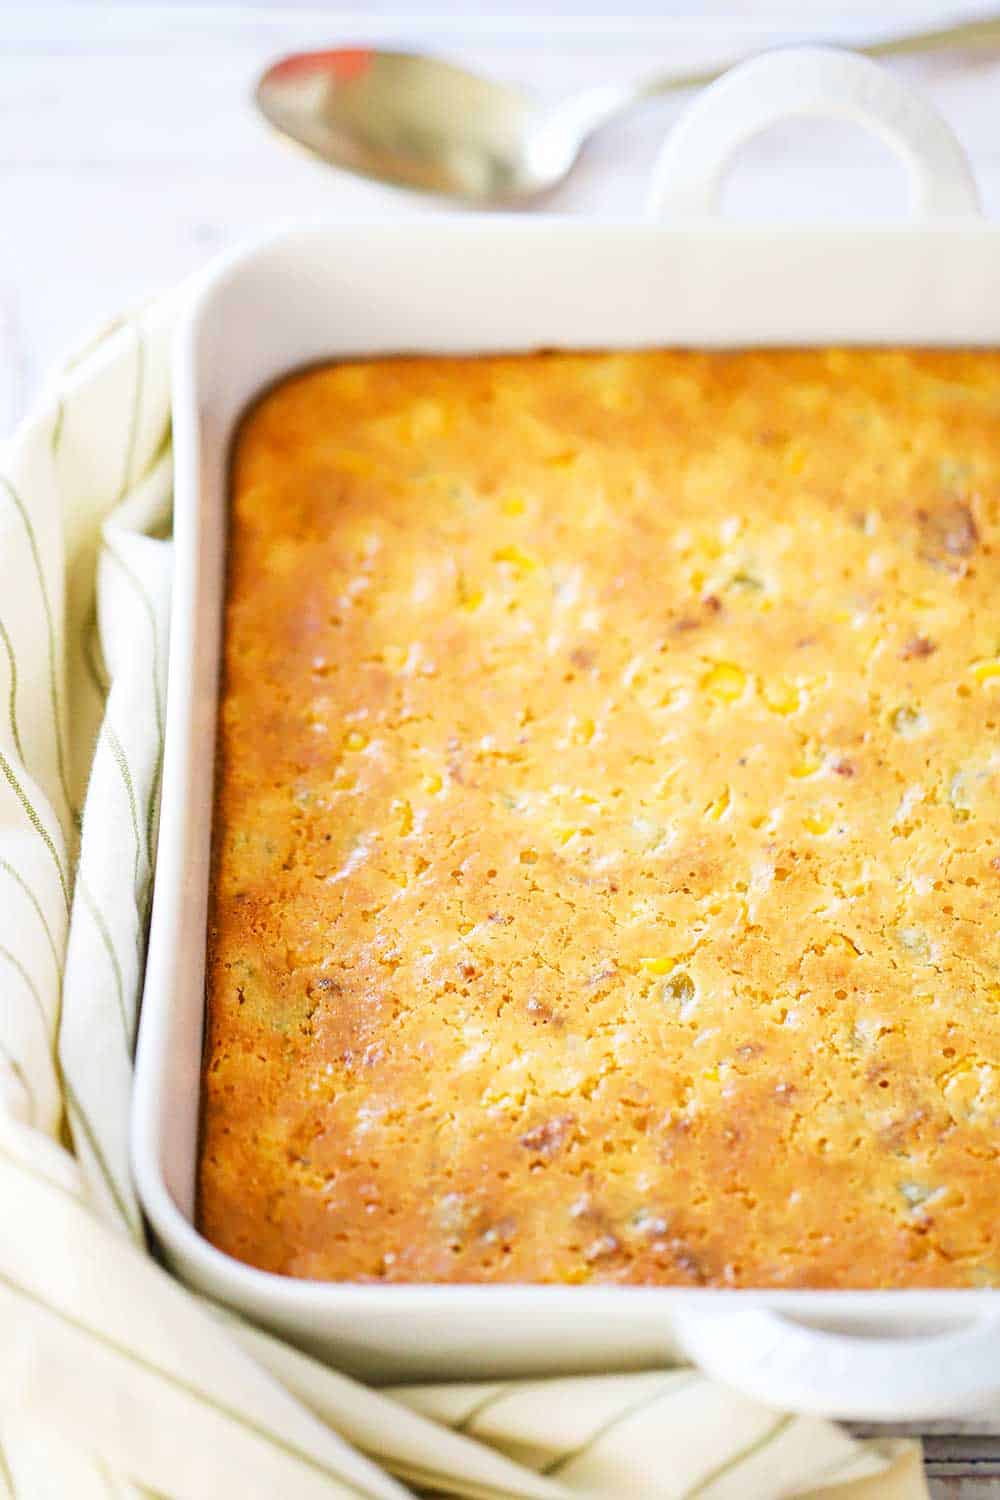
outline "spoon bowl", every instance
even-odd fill
[[[551,147],[541,150],[543,111],[526,93],[515,87],[480,77],[436,58],[389,51],[340,49],[286,57],[269,68],[258,82],[255,99],[264,117],[280,132],[330,163],[367,177],[480,205],[517,201],[543,192],[573,165]]]

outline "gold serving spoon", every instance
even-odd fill
[[[282,135],[334,166],[384,182],[489,208],[524,203],[553,189],[570,173],[586,140],[607,121],[640,101],[668,91],[705,85],[725,70],[717,67],[685,73],[667,73],[632,84],[595,87],[550,107],[538,102],[519,88],[473,74],[437,58],[392,51],[353,48],[294,54],[271,65],[256,84],[255,99],[262,114]],[[949,26],[884,37],[851,47],[873,57],[951,47],[979,47],[1000,43],[1000,17],[981,17]]]

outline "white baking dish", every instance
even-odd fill
[[[190,1284],[368,1377],[399,1380],[643,1366],[686,1354],[718,1376],[777,1406],[846,1416],[898,1419],[955,1414],[1000,1394],[1000,1292],[728,1292],[684,1289],[357,1285],[308,1282],[257,1272],[216,1251],[192,1227],[203,1011],[204,951],[228,451],[235,421],[254,394],[287,370],[325,357],[398,351],[481,351],[590,346],[800,344],[830,342],[1000,344],[1000,231],[977,219],[975,191],[959,148],[937,117],[873,64],[814,49],[776,54],[736,70],[694,104],[666,147],[653,196],[663,222],[613,224],[539,218],[438,218],[414,224],[333,224],[280,234],[223,261],[202,286],[180,336],[175,374],[176,571],[161,832],[135,1095],[134,1166],[143,1202],[167,1262]],[[892,144],[909,167],[920,217],[898,228],[740,228],[711,215],[718,177],[739,140],[780,115],[812,111],[859,119]]]

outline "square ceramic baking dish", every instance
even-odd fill
[[[133,1165],[146,1212],[167,1263],[190,1285],[369,1379],[454,1378],[647,1366],[680,1356],[775,1406],[877,1420],[953,1415],[1000,1394],[1000,1291],[836,1292],[453,1285],[350,1285],[295,1280],[250,1269],[213,1248],[193,1227],[204,987],[204,961],[228,455],[235,423],[254,394],[294,367],[337,356],[590,347],[800,345],[829,343],[1000,344],[1000,230],[981,222],[968,165],[944,124],[892,76],[849,54],[808,49],[777,53],[740,66],[700,97],[676,127],[658,164],[649,222],[614,224],[536,217],[450,217],[405,224],[333,224],[280,234],[224,260],[204,282],[181,330],[175,367],[176,563],[161,829],[135,1094]],[[843,228],[737,226],[714,213],[719,180],[738,144],[778,117],[808,113],[838,116],[863,124],[894,148],[909,172],[914,217],[900,226]]]

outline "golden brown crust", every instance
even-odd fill
[[[645,1282],[754,1286],[968,1286],[1000,1282],[995,1186],[1000,1135],[1000,837],[996,819],[1000,743],[1000,358],[992,353],[830,351],[711,354],[688,352],[380,361],[327,367],[293,377],[265,397],[242,427],[235,456],[209,965],[200,1226],[220,1248],[267,1270],[329,1279]]]

